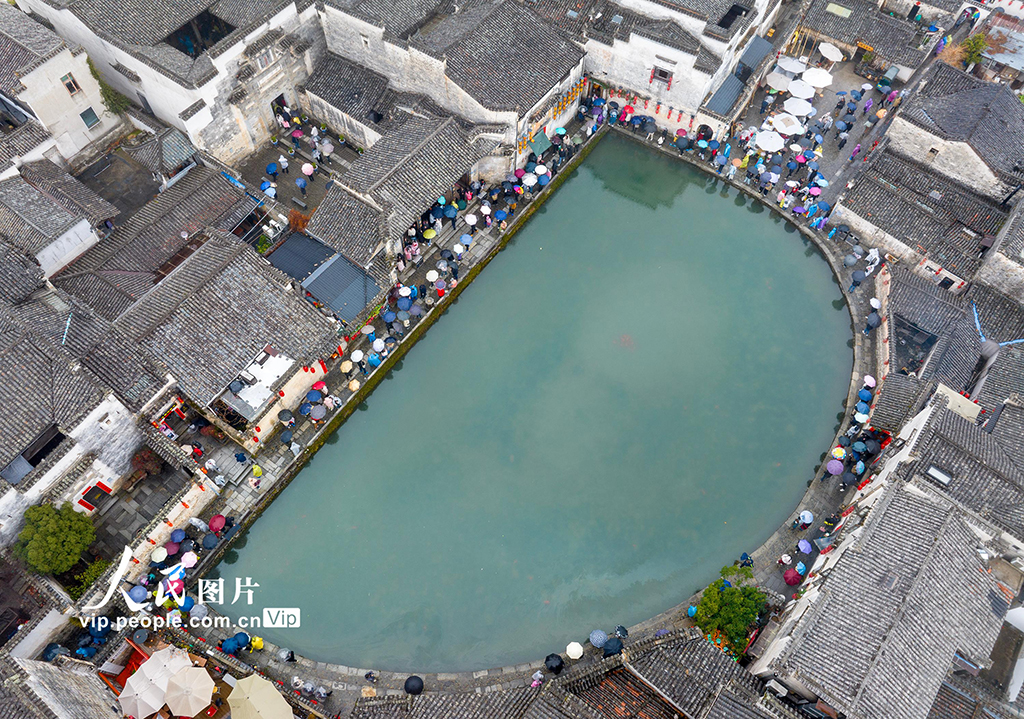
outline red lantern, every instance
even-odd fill
[[[658,102],[656,108],[656,114],[660,114],[660,110],[661,104],[662,103]]]
[[[644,104],[645,109],[647,109],[649,105],[649,99],[645,99]]]

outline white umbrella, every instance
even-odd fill
[[[124,714],[141,719],[158,711],[166,701],[165,697],[170,679],[181,670],[193,666],[186,652],[176,647],[169,647],[156,652],[126,681],[125,688],[119,697]]]
[[[352,361],[357,363],[364,359],[364,354],[362,350],[355,350],[351,353],[350,357]]]
[[[138,674],[129,677],[123,690],[118,698],[124,716],[130,716],[139,719],[143,719],[157,712],[164,704],[165,692],[150,682],[142,679],[133,681]]]
[[[371,325],[364,325],[360,330],[362,334],[367,335],[373,334],[375,332],[375,328]]]
[[[785,145],[785,141],[782,136],[776,132],[770,131],[765,131],[758,134],[756,138],[755,143],[759,148],[770,152],[781,150]]]
[[[808,115],[813,109],[812,104],[806,100],[798,98],[792,97],[785,101],[783,106],[786,111],[787,112],[795,116],[803,117]]]
[[[791,135],[802,134],[805,130],[797,118],[787,113],[783,113],[772,117],[772,123],[778,133],[784,135]]]
[[[466,223],[471,226],[473,226],[477,223],[478,219],[475,214],[467,214],[464,218]]]
[[[490,215],[491,213],[491,207],[488,205],[482,205],[479,209],[480,213],[484,215]]]
[[[438,272],[435,270],[431,270],[426,273],[426,280],[431,283],[432,283],[438,279]]]
[[[384,340],[378,337],[372,344],[373,351],[380,352],[384,350],[385,344]]]
[[[460,254],[464,252],[466,250],[465,249],[462,245],[457,243],[453,246],[453,250],[456,254]]]
[[[766,84],[772,88],[781,91],[787,90],[791,80],[791,78],[777,72],[772,72],[767,75],[765,79]]]
[[[802,80],[813,87],[818,88],[823,88],[829,86],[832,82],[832,75],[827,71],[821,68],[811,68],[802,73]]]
[[[521,180],[523,185],[527,187],[531,187],[537,184],[538,180],[537,176],[532,173],[526,173]]]
[[[794,80],[789,86],[788,91],[792,96],[802,99],[811,99],[815,94],[815,88],[810,84],[802,80]]]
[[[271,682],[257,675],[253,674],[238,681],[228,698],[232,719],[293,719],[292,711],[285,699]]]
[[[566,648],[566,653],[569,658],[575,660],[580,659],[583,655],[584,650],[580,643],[573,641],[568,644]]]
[[[210,705],[215,685],[214,681],[205,669],[198,667],[191,667],[182,670],[173,676],[169,682],[166,697],[166,703],[173,714],[188,717],[194,716],[198,714]]]
[[[843,52],[836,46],[828,42],[824,42],[819,45],[818,49],[822,56],[833,62],[841,61],[845,58]]]
[[[787,72],[798,74],[803,72],[807,67],[805,63],[793,57],[784,56],[779,58],[777,65],[778,67]]]

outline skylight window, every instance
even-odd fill
[[[926,473],[931,478],[943,485],[948,486],[951,482],[953,478],[950,474],[934,465],[930,465]]]
[[[208,9],[204,11],[169,35],[166,40],[170,45],[192,57],[197,57],[236,29],[233,25],[212,14]]]

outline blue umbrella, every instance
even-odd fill
[[[786,167],[791,170],[796,170],[798,166],[797,162],[790,160],[792,161],[787,162]]]
[[[269,163],[266,167],[266,173],[272,175],[278,171],[278,167],[276,163]]]
[[[311,403],[306,402],[301,405],[298,410],[300,415],[307,416],[310,414],[312,407]]]
[[[806,167],[809,169],[814,170],[818,170],[819,168],[819,164],[815,162],[809,162],[811,163],[807,163]]]
[[[602,98],[598,97],[593,100],[593,105],[599,107],[604,105],[606,101],[604,98]]]
[[[690,605],[687,611],[687,615],[692,618],[696,615],[697,610],[696,606],[692,605]]]
[[[267,196],[272,198],[276,198],[277,190],[273,187],[269,187],[264,191]]]
[[[262,181],[259,190],[264,191],[271,187],[272,182],[266,181]]]
[[[436,206],[430,210],[430,214],[433,219],[440,219],[443,215],[443,210],[441,206]]]
[[[172,542],[179,543],[183,541],[186,537],[185,531],[179,528],[180,529],[175,529],[171,532],[170,539]]]
[[[299,177],[294,180],[296,184],[300,189],[307,187],[307,182],[305,178]]]
[[[852,448],[854,452],[861,453],[865,453],[867,449],[865,442],[858,441],[853,443]]]
[[[802,576],[807,572],[807,568],[802,562],[798,562],[796,566],[796,571]]]
[[[831,209],[831,205],[826,202],[818,202],[819,210],[823,213],[827,213]]]
[[[859,399],[865,402],[869,402],[872,398],[872,394],[870,390],[866,388],[859,389],[858,395]]]
[[[195,599],[190,596],[186,596],[181,606],[182,611],[189,612],[195,605]]]
[[[500,210],[494,213],[494,217],[498,222],[505,220],[507,216],[507,212]]]
[[[135,602],[140,603],[145,601],[148,593],[145,587],[137,585],[131,588],[128,593],[129,597]]]
[[[782,168],[778,165],[773,165],[775,166],[772,166],[770,171],[773,173],[777,173],[775,174],[781,173]]]
[[[322,399],[322,395],[320,391],[316,390],[310,390],[306,396],[307,402],[318,402]],[[301,407],[300,410],[301,413]]]
[[[546,186],[550,181],[550,175],[542,175],[538,177],[538,184],[541,186]]]
[[[853,112],[857,109],[857,103],[853,102],[849,102],[846,106],[847,110],[852,113]]]
[[[862,94],[859,90],[855,90],[850,93],[853,98],[858,101],[862,99]]]
[[[814,135],[815,142],[819,144],[823,142],[824,138],[819,134],[815,134],[817,135]]]
[[[728,162],[728,158],[723,154],[719,153],[715,158],[716,164],[724,166]]]
[[[216,535],[212,533],[208,533],[210,534],[205,535],[202,541],[203,548],[208,549],[212,549],[216,547],[219,541]]]
[[[529,173],[529,172],[533,172],[536,168],[537,164],[534,162],[528,162],[525,166],[525,171]]]
[[[408,311],[412,305],[412,300],[407,297],[400,297],[397,302],[397,306],[400,310],[404,311]]]
[[[468,234],[462,234],[459,238],[458,242],[464,245],[468,245],[472,243],[472,237]]]
[[[866,464],[862,461],[858,461],[854,468],[854,471],[858,476],[863,474],[866,469]]]
[[[280,440],[283,444],[288,445],[291,443],[293,436],[293,431],[289,429],[284,431],[280,436]]]
[[[437,204],[440,205],[445,205],[447,201],[445,197],[444,196],[440,196],[437,200]]]
[[[869,414],[870,408],[868,404],[864,402],[858,402],[856,405],[857,412],[864,414]]]
[[[644,119],[643,116],[634,116],[629,122],[633,125],[638,126],[642,123]]]
[[[720,142],[716,140],[713,140],[708,143],[709,148],[714,150],[719,148],[720,146]]]
[[[838,96],[844,96],[848,94],[847,91],[840,91],[835,94]]]
[[[599,629],[595,629],[590,633],[589,640],[592,645],[597,648],[602,648],[607,643],[608,637],[606,633]]]
[[[704,149],[709,147],[709,143],[705,140],[698,140],[697,143],[698,147]]]
[[[397,316],[395,312],[391,311],[386,311],[383,316],[383,320],[387,323],[390,323],[394,321]]]
[[[835,123],[835,127],[841,131],[843,131],[847,130],[849,126],[844,122],[841,120]]]
[[[456,217],[458,212],[457,208],[452,205],[447,205],[443,210],[444,216],[450,219]]]

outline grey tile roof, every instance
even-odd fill
[[[31,119],[18,127],[8,132],[0,131],[0,169],[6,169],[14,158],[21,156],[52,139],[50,133],[37,122]]]
[[[491,152],[498,143],[466,132],[455,118],[417,113],[377,142],[357,160],[343,177],[342,181],[356,192],[371,198],[387,215],[387,239],[397,239],[441,195],[450,191],[455,182],[480,159]],[[306,231],[331,245],[325,232],[315,227]]]
[[[931,73],[928,83],[905,104],[901,114],[904,118],[945,139],[967,142],[996,174],[1014,184],[1024,180],[1024,107],[1006,85],[984,82],[939,61]]]
[[[1024,205],[1021,205],[1017,210],[1013,223],[998,248],[998,252],[1010,260],[1020,265],[1024,265]]]
[[[6,237],[8,241],[34,256],[83,219],[83,215],[72,213],[53,198],[32,186],[21,177],[17,176],[0,182],[0,236]]]
[[[438,7],[446,3],[442,0],[360,0],[325,0],[327,4],[334,6],[384,29],[386,35],[392,38],[406,38],[437,11]]]
[[[521,688],[483,694],[469,693],[459,693],[455,694],[435,693],[414,697],[364,699],[358,700],[349,719],[499,719],[520,719],[540,690],[529,688]]]
[[[34,257],[30,257],[26,252],[0,240],[0,304],[15,304],[21,301],[42,284],[43,280],[43,272]]]
[[[181,236],[182,232],[193,233],[206,226],[217,226],[223,218],[236,215],[252,205],[253,201],[216,172],[203,166],[197,166],[178,182],[149,202],[108,238],[92,248],[51,280],[56,286],[81,299],[106,319],[113,320],[147,291],[158,281],[160,269],[187,246],[189,241]]]
[[[15,6],[5,3],[0,3],[0,91],[17,95],[22,89],[20,78],[65,48],[65,42],[53,32],[35,21]]]
[[[74,215],[85,217],[95,226],[105,220],[117,217],[120,213],[117,207],[107,201],[54,163],[47,160],[40,160],[24,164],[20,169],[21,176],[34,187],[49,196]]]
[[[863,719],[925,719],[956,652],[976,662],[986,662],[998,634],[1009,604],[977,552],[978,538],[967,525],[965,515],[950,502],[929,492],[894,482],[872,511],[863,533],[841,558],[821,587],[821,596],[805,613],[773,667],[781,675],[794,677],[842,712]]]
[[[951,673],[940,687],[927,719],[1008,719],[1019,716],[1018,712],[1006,706],[987,691],[982,691],[976,680],[968,676],[957,676]]]
[[[301,282],[307,278],[318,268],[334,255],[334,251],[322,243],[300,232],[294,232],[278,247],[267,257],[271,264],[285,274]]]
[[[915,69],[926,59],[927,51],[916,48],[917,28],[913,23],[881,12],[876,4],[865,0],[840,0],[834,3],[820,1],[811,4],[802,22],[805,27],[843,44],[854,45],[859,41],[872,47],[879,59]],[[849,16],[844,18],[828,9],[833,4],[851,11]]]
[[[844,206],[914,249],[923,247],[928,257],[963,279],[970,280],[980,267],[978,249],[982,234],[996,234],[1008,215],[997,204],[921,164],[912,161],[886,148],[869,165],[843,199]],[[964,226],[972,231],[974,236],[964,232]]]
[[[873,402],[869,420],[873,427],[894,433],[903,427],[904,423],[920,410],[925,395],[931,388],[930,382],[896,372],[892,372],[883,380]]]
[[[114,325],[164,363],[178,381],[183,392],[203,405],[211,403],[251,360],[267,346],[303,364],[328,352],[337,337],[333,324],[289,288],[288,278],[232,235],[208,228],[204,232],[208,239],[165,278],[122,314]]]
[[[341,255],[335,255],[307,280],[303,285],[304,289],[327,306],[341,319],[352,323],[383,290],[368,272],[349,261]],[[385,287],[389,287],[388,283],[381,283]]]
[[[585,54],[582,49],[534,13],[512,0],[476,0],[455,14],[451,14],[425,26],[409,42],[429,53],[445,58],[448,76],[485,107],[493,109],[516,110],[523,114],[529,111],[579,64]]]
[[[0,433],[0,468],[5,467],[20,454],[45,430],[54,425],[66,434],[76,427],[83,417],[102,400],[103,393],[86,372],[73,372],[66,356],[59,347],[29,331],[8,308],[0,307],[0,406],[5,407],[4,431]]]
[[[371,112],[385,114],[389,84],[387,77],[332,53],[328,52],[321,59],[305,84],[306,91],[316,95],[340,111],[359,121],[372,126],[376,124],[368,118]]]
[[[383,211],[358,198],[340,186],[334,185],[327,192],[324,199],[313,214],[307,227],[306,232],[343,255],[359,266],[365,268],[387,240],[388,236],[387,216]]]
[[[197,150],[183,133],[175,128],[166,128],[138,145],[130,146],[122,145],[122,149],[132,158],[155,173],[169,175],[176,169],[191,159],[196,155]]]

